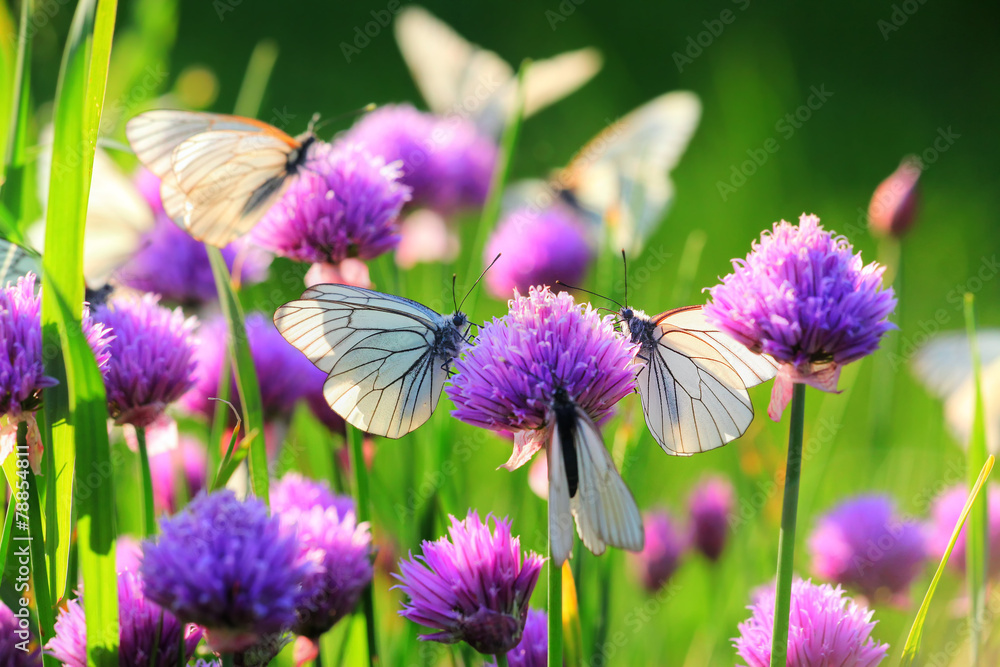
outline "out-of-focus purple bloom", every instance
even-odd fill
[[[644,514],[643,525],[645,537],[643,551],[629,556],[644,587],[650,592],[656,592],[666,583],[676,570],[689,545],[685,532],[678,524],[675,518],[665,511],[657,511]]]
[[[968,496],[969,489],[960,484],[947,490],[936,498],[931,508],[930,519],[926,527],[927,546],[932,557],[940,561],[943,556]],[[988,565],[988,573],[991,578],[1000,577],[1000,485],[993,484],[986,489],[989,515],[989,547],[990,561]],[[966,567],[967,523],[961,531],[948,561],[951,568],[959,572],[964,572]]]
[[[509,299],[514,289],[524,294],[533,285],[555,286],[557,280],[571,285],[580,283],[586,274],[593,256],[583,225],[567,207],[558,204],[539,211],[529,207],[520,208],[507,215],[496,228],[484,251],[484,261],[487,265],[501,255],[485,276],[484,281],[491,294],[498,299]]]
[[[917,185],[923,166],[918,158],[911,156],[902,161],[898,168],[878,186],[873,195],[868,210],[869,224],[874,230],[884,235],[900,237],[908,231],[914,220],[918,204]]]
[[[176,448],[150,456],[150,464],[154,504],[158,513],[174,514],[178,510],[177,493],[178,485],[182,484],[187,498],[193,498],[206,486],[208,461],[206,447],[201,441],[186,435],[181,435]]]
[[[903,598],[922,569],[927,554],[921,527],[913,522],[904,521],[896,515],[893,501],[886,496],[872,495],[858,497],[843,502],[821,517],[809,539],[809,546],[813,558],[812,569],[816,576],[859,591],[870,599],[876,600],[880,591],[899,599]]]
[[[192,655],[203,634],[201,629],[185,625],[170,612],[162,608],[143,595],[143,586],[138,574],[132,571],[120,571],[118,576],[119,625],[120,629],[119,664],[123,667],[145,667],[151,665],[176,665],[182,660],[178,650],[183,644],[184,662]],[[65,665],[72,667],[87,667],[87,632],[83,600],[79,598],[68,602],[55,622],[55,635],[46,646],[46,651]]]
[[[94,319],[110,329],[113,336],[110,345],[111,356],[105,375],[109,414],[117,424],[130,424],[139,428],[147,427],[162,414],[168,405],[180,398],[193,384],[195,342],[193,332],[198,322],[193,318],[186,318],[179,307],[172,311],[158,304],[159,297],[148,294],[138,298],[118,297],[95,309]]]
[[[512,649],[506,655],[509,667],[546,667],[548,654],[547,615],[545,611],[533,608],[529,610],[520,643]],[[485,665],[496,665],[495,659],[489,659]]]
[[[297,475],[286,475],[275,488],[271,500],[271,508],[286,530],[295,535],[303,557],[318,563],[320,568],[303,581],[303,594],[298,603],[298,620],[293,629],[295,633],[311,639],[317,639],[356,607],[362,591],[371,581],[373,576],[371,536],[367,524],[357,524],[352,498],[334,495],[326,485],[307,480]]]
[[[688,503],[691,525],[691,544],[712,561],[718,560],[728,539],[730,518],[735,504],[735,492],[730,481],[722,477],[714,476],[702,480],[692,491],[688,499]]]
[[[265,636],[283,632],[294,625],[303,581],[315,571],[316,564],[303,558],[294,537],[283,530],[278,519],[269,516],[267,506],[253,498],[240,502],[230,490],[199,496],[178,515],[160,520],[160,533],[156,540],[145,542],[141,572],[147,596],[186,622],[196,623],[206,628],[208,641],[215,651],[243,651]]]
[[[884,660],[888,652],[889,644],[878,644],[870,635],[876,624],[872,619],[874,612],[844,596],[843,589],[825,584],[817,585],[808,580],[795,579],[792,586],[787,665],[791,667],[823,667],[834,665],[841,667],[874,667]],[[749,667],[767,667],[770,663],[775,594],[773,584],[757,590],[753,596],[750,619],[737,626],[741,636],[733,640],[738,654]]]
[[[401,174],[397,166],[353,144],[340,144],[336,146],[320,144],[312,151],[309,161],[278,202],[272,207],[253,231],[253,238],[262,245],[278,254],[298,261],[335,264],[347,258],[371,259],[395,248],[399,241],[397,220],[404,205],[410,198],[410,188],[400,182]]]
[[[401,239],[395,255],[396,264],[404,269],[410,269],[420,263],[452,262],[457,258],[460,248],[460,240],[454,226],[440,214],[429,209],[417,209],[405,217],[400,224]]]
[[[42,663],[41,650],[37,645],[34,635],[24,639],[17,634],[22,631],[18,619],[11,610],[4,603],[0,601],[0,664],[4,667],[41,667]]]
[[[269,318],[259,313],[250,313],[245,320],[248,341],[258,378],[266,420],[283,419],[290,416],[297,402],[311,392],[320,390],[327,376],[311,363],[309,359],[282,337]],[[199,331],[199,344],[196,354],[195,386],[180,399],[180,405],[189,412],[210,417],[214,412],[217,402],[210,399],[219,395],[219,382],[223,360],[228,353],[228,336],[225,321],[218,318],[203,323]],[[229,396],[232,403],[238,401],[234,377]]]
[[[842,366],[874,352],[883,334],[896,327],[887,319],[897,305],[893,290],[882,286],[884,268],[875,263],[864,265],[846,238],[824,230],[816,216],[802,214],[798,226],[782,221],[763,233],[744,260],[733,260],[734,272],[724,277],[722,283],[710,289],[711,299],[703,310],[707,319],[753,351],[770,354],[781,364],[772,392],[769,416],[777,422],[791,397],[793,384],[804,383],[825,391],[835,391]]]
[[[382,106],[362,118],[347,134],[346,140],[364,145],[372,154],[384,157],[387,162],[402,161],[403,182],[413,189],[413,205],[426,207],[448,216],[461,209],[481,207],[486,199],[498,149],[492,139],[480,133],[472,122],[456,115],[445,118],[418,111],[409,104]]]
[[[457,373],[446,390],[456,406],[454,416],[470,424],[497,431],[536,432],[553,424],[552,404],[557,390],[562,391],[596,422],[608,415],[616,403],[635,387],[634,347],[614,331],[611,315],[603,318],[588,304],[580,306],[569,293],[553,293],[547,288],[532,287],[526,297],[515,292],[508,315],[494,319],[481,328],[474,346],[456,364]],[[519,438],[515,438],[515,451],[507,465],[510,470],[523,465],[543,444],[544,438]]]
[[[115,277],[121,284],[139,291],[160,294],[165,301],[193,305],[217,300],[217,292],[207,252],[203,243],[195,239],[165,215],[160,198],[160,181],[150,172],[142,169],[136,178],[136,185],[156,214],[155,226],[143,236],[139,250],[116,272]],[[248,241],[240,239],[223,248],[221,252],[230,271],[235,273],[243,284],[259,283],[266,278],[271,259],[270,255]]]
[[[126,571],[139,572],[142,558],[142,547],[136,540],[127,535],[120,535],[116,541],[115,551],[116,557],[116,571],[121,572]]]
[[[495,519],[490,515],[482,522],[475,511],[471,511],[463,522],[451,516],[450,537],[422,543],[423,555],[400,561],[399,587],[409,598],[400,614],[413,622],[439,630],[435,633],[421,636],[422,640],[449,643],[464,641],[481,653],[493,655],[511,650],[520,643],[528,611],[528,603],[540,573],[544,559],[533,552],[522,556],[519,537],[512,537],[508,520]],[[494,526],[492,532],[489,526],[492,517]]]

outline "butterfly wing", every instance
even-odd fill
[[[440,331],[450,324],[441,316],[417,302],[356,287],[330,284],[317,286],[306,291],[300,300],[289,302],[276,311],[274,321],[282,335],[328,375],[323,393],[331,407],[349,423],[366,432],[392,438],[401,437],[427,421],[437,404],[448,373],[448,359],[442,360],[437,347]]]
[[[595,48],[583,48],[533,62],[528,70],[525,82],[524,117],[528,117],[571,94],[589,81],[602,68],[602,57]],[[511,111],[516,101],[516,91],[512,84],[509,105]]]
[[[19,246],[4,239],[0,239],[0,289],[13,283],[30,272],[41,278],[41,264],[38,257]]]
[[[691,92],[677,91],[660,96],[635,110],[607,128],[581,150],[560,177],[579,205],[596,224],[608,223],[616,247],[622,247],[635,255],[666,213],[673,195],[673,186],[668,174],[676,165],[687,146],[700,119],[701,105],[697,96]]]
[[[576,530],[584,544],[592,553],[599,555],[610,545],[638,552],[643,548],[644,535],[641,517],[634,498],[615,467],[596,425],[579,407],[574,407],[576,424],[572,429],[554,428],[549,456],[550,486],[549,491],[552,556],[557,564],[564,562],[572,550],[572,516],[576,522]],[[564,450],[567,446],[574,448],[578,485],[572,497],[564,461]]]
[[[642,346],[645,364],[637,375],[637,383],[647,424],[654,437],[667,453],[678,455],[690,455],[719,447],[741,436],[752,421],[755,412],[746,388],[773,378],[777,371],[777,363],[769,356],[756,354],[706,322],[700,305],[666,312],[654,319],[653,344]]]

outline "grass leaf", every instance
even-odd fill
[[[980,472],[953,530],[949,543],[933,577],[915,618],[903,649],[901,664],[906,667],[914,662],[918,653],[923,630],[930,604],[953,549],[972,506],[991,471],[994,463],[994,456],[989,456]]]
[[[35,29],[31,21],[35,7],[33,0],[22,0],[18,34],[16,60],[11,94],[10,125],[4,160],[4,168],[0,176],[0,181],[4,186],[0,192],[0,201],[14,219],[14,228],[18,230],[23,227],[25,215],[25,203],[28,195],[25,191],[25,175],[28,164],[27,157],[28,133],[30,114],[30,66],[33,37]],[[22,239],[12,236],[7,236],[10,240],[21,243]]]

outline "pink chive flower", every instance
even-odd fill
[[[868,210],[869,226],[879,234],[897,237],[904,235],[912,225],[917,211],[918,198],[917,183],[924,167],[918,158],[912,156],[903,160],[897,169],[878,186],[873,195]]]
[[[735,503],[735,492],[731,482],[724,477],[714,476],[703,479],[691,492],[688,498],[688,507],[691,525],[691,544],[712,561],[719,560],[729,536],[730,522]]]
[[[969,491],[964,485],[959,484],[946,490],[936,498],[931,508],[930,517],[925,529],[930,556],[939,561],[946,549],[955,526],[967,499]],[[989,554],[988,573],[991,578],[1000,577],[1000,485],[993,484],[986,489],[989,518]],[[948,562],[949,567],[956,572],[964,572],[966,567],[967,524],[962,529]]]
[[[533,608],[528,611],[527,618],[520,642],[506,654],[509,667],[547,667],[548,651],[547,613],[543,610]],[[484,663],[488,666],[496,666],[495,659],[489,659]]]
[[[663,587],[677,569],[689,545],[689,540],[684,530],[669,512],[661,510],[647,513],[643,516],[644,546],[641,552],[628,555],[645,589],[649,592],[654,593]]]
[[[154,504],[157,513],[174,514],[180,509],[177,494],[179,485],[183,487],[187,499],[194,498],[206,485],[207,479],[208,457],[206,446],[200,441],[187,435],[180,435],[176,447],[150,456],[150,464]]]
[[[883,335],[896,326],[887,319],[897,305],[893,290],[882,286],[884,268],[875,263],[864,265],[846,238],[824,230],[816,216],[802,214],[798,226],[782,221],[763,233],[744,260],[733,260],[734,271],[709,290],[710,300],[703,310],[707,319],[753,351],[771,354],[781,365],[773,387],[768,415],[778,421],[791,398],[793,383],[804,383],[824,391],[835,392],[842,366],[875,352]]]
[[[889,649],[888,644],[880,644],[870,636],[877,623],[872,621],[874,612],[844,596],[843,589],[825,584],[817,585],[808,580],[795,579],[792,589],[787,667],[874,667],[884,661]],[[740,637],[733,640],[737,653],[749,667],[769,667],[775,601],[774,584],[756,590],[749,610],[753,613],[749,619],[738,626]]]
[[[423,555],[400,561],[400,574],[393,576],[400,582],[398,586],[408,598],[400,614],[413,622],[438,630],[434,634],[420,635],[421,640],[448,643],[466,642],[478,652],[493,655],[512,650],[521,640],[528,612],[528,603],[538,579],[544,559],[535,553],[521,554],[519,537],[512,537],[510,520],[487,516],[484,524],[476,512],[471,510],[463,522],[451,516],[450,538],[443,537],[433,542],[423,541]]]

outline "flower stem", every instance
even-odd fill
[[[495,659],[497,667],[508,667],[508,661],[506,657],[506,653],[502,652],[495,655]]]
[[[370,522],[371,518],[368,471],[365,461],[363,449],[363,433],[349,424],[345,424],[347,439],[349,444],[350,462],[355,480],[355,496],[357,507],[358,522]],[[377,665],[379,661],[375,619],[373,583],[369,583],[362,596],[362,601],[366,622],[367,641],[370,665]]]
[[[784,667],[786,663],[792,582],[794,566],[794,548],[802,454],[805,388],[805,384],[795,384],[791,401],[791,417],[784,487],[783,503],[778,547],[779,551],[771,657],[770,663],[771,667]]]
[[[547,620],[548,640],[548,667],[563,667],[563,657],[562,634],[563,630],[562,617],[562,575],[560,566],[556,565],[552,559],[551,546],[551,524],[549,528],[548,560],[546,564],[547,574],[548,616]]]
[[[148,538],[154,535],[156,531],[155,512],[153,497],[150,462],[148,452],[145,428],[136,426],[135,429],[139,452],[143,493],[143,513],[144,521],[143,526],[144,536]]]

